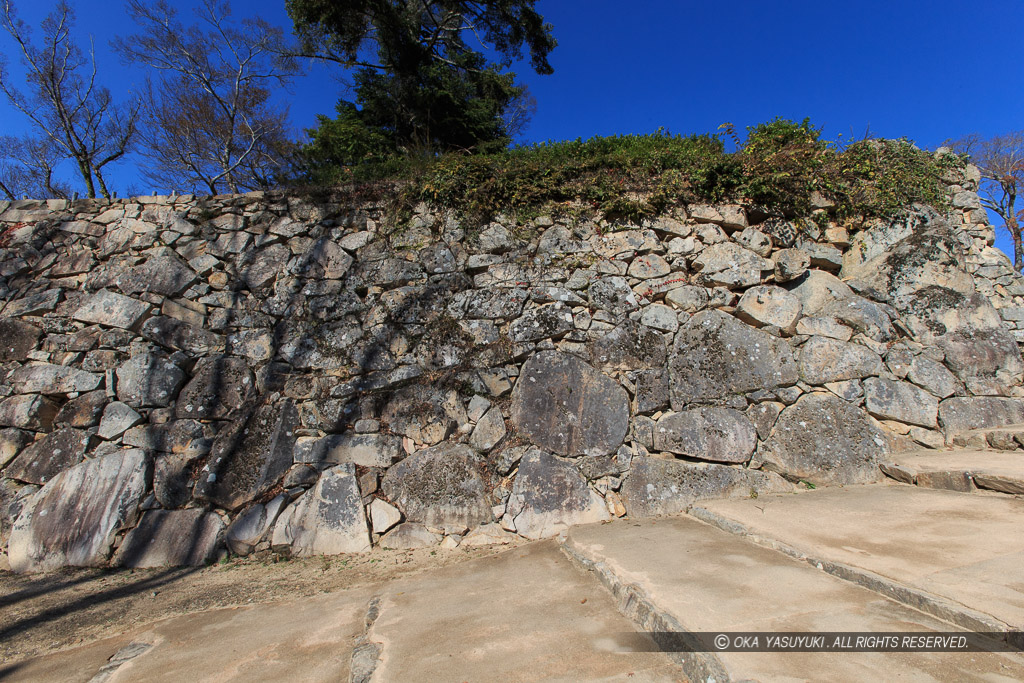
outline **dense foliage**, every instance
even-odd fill
[[[741,201],[772,215],[810,215],[815,192],[834,203],[839,216],[888,216],[917,201],[943,207],[948,200],[941,178],[949,167],[964,163],[955,155],[933,156],[905,140],[862,140],[843,146],[820,139],[820,131],[809,124],[779,119],[747,129],[747,138],[737,141],[737,151],[729,153],[717,135],[681,136],[664,132],[547,143],[477,155],[450,154],[434,160],[424,168],[405,167],[409,197],[447,207],[478,220],[500,213],[529,214],[573,208],[634,218],[657,214],[675,205],[706,202]]]
[[[682,136],[660,131],[652,134],[603,137],[516,147],[483,154],[451,153],[434,157],[395,155],[386,140],[363,131],[362,161],[355,161],[334,179],[356,181],[392,180],[404,183],[403,197],[409,204],[423,200],[476,220],[485,220],[499,213],[526,216],[569,211],[635,218],[656,215],[681,204],[738,201],[768,215],[809,216],[816,200],[828,200],[840,218],[890,216],[916,201],[943,208],[949,202],[942,176],[952,167],[963,167],[963,157],[951,154],[937,156],[917,148],[908,140],[866,139],[843,145],[823,140],[808,120],[797,123],[780,119],[748,128],[746,137],[741,139],[730,125],[723,126],[726,136],[733,139],[736,150],[728,153],[721,137],[713,134]]]

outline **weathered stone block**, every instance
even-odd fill
[[[208,462],[201,472],[195,487],[194,496],[230,510],[236,510],[266,492],[276,484],[292,464],[295,439],[295,430],[299,422],[298,412],[291,400],[286,399],[278,402],[260,405],[219,435],[213,445]]]
[[[83,322],[124,329],[132,329],[151,309],[150,305],[141,301],[113,292],[104,289],[95,293],[80,307],[72,314],[74,319]]]
[[[889,316],[880,306],[859,296],[854,296],[827,304],[821,309],[820,314],[826,316],[830,316],[872,339],[879,342],[887,342],[895,339],[896,333]]]
[[[20,395],[9,397],[0,402],[0,427],[12,427],[36,431],[49,431],[59,410],[59,405],[47,397],[36,395]]]
[[[11,533],[8,550],[11,568],[16,572],[47,571],[66,566],[98,566],[106,561],[116,534],[134,524],[138,514],[138,506],[147,489],[148,463],[145,454],[139,450],[128,450],[86,461],[58,475],[45,486],[26,504]]]
[[[876,417],[931,428],[937,427],[938,399],[927,392],[907,382],[899,382],[881,378],[869,378],[863,381],[865,400],[865,406],[869,412]]]
[[[736,315],[740,320],[757,327],[774,326],[789,334],[793,333],[801,314],[802,306],[798,298],[781,287],[763,285],[753,287],[744,293],[738,304]]]
[[[346,433],[326,436],[317,441],[310,450],[309,462],[314,464],[323,463],[335,464],[350,463],[361,466],[387,468],[402,456],[401,437],[390,434],[365,434]]]
[[[505,423],[500,409],[492,408],[478,421],[470,436],[469,442],[470,446],[479,451],[486,452],[498,445],[507,433]]]
[[[254,378],[246,363],[241,359],[222,356],[207,357],[197,365],[192,380],[181,390],[175,408],[177,418],[204,419],[225,419],[232,416],[247,403],[254,390]]]
[[[622,277],[613,276],[599,279],[591,283],[588,292],[592,307],[606,311],[614,316],[622,316],[639,308],[639,303],[635,294],[629,286],[628,282]]]
[[[185,373],[164,354],[157,352],[135,355],[117,369],[117,395],[119,400],[134,408],[147,407],[166,407],[172,402],[185,379]]]
[[[628,427],[629,411],[628,398],[622,387],[584,362],[560,352],[548,351],[533,355],[524,366],[513,392],[510,418],[519,433],[541,448],[563,455],[606,455],[614,452],[622,442]]]
[[[2,318],[0,322],[0,364],[13,361],[22,362],[27,358],[27,354],[37,347],[43,333],[38,327],[22,321],[10,318]]]
[[[529,310],[510,324],[508,335],[512,342],[527,342],[550,338],[558,338],[574,328],[572,312],[568,307],[560,302],[537,307]]]
[[[19,368],[9,376],[7,380],[17,393],[30,394],[34,393],[52,395],[66,394],[76,392],[88,392],[97,388],[102,381],[103,377],[97,374],[87,372],[73,367],[50,364],[25,365]]]
[[[955,377],[944,365],[925,356],[918,356],[912,361],[907,378],[941,399],[951,396],[957,391],[959,385]]]
[[[287,494],[280,494],[265,505],[256,503],[232,522],[225,535],[225,541],[230,551],[239,555],[248,555],[267,535],[274,525],[279,515],[283,510],[289,499]]]
[[[706,286],[723,286],[731,289],[748,287],[760,284],[763,272],[773,271],[774,264],[751,251],[731,242],[710,245],[693,262],[694,269],[698,270],[697,282]]]
[[[753,425],[741,412],[729,408],[711,407],[701,407],[682,412],[669,414],[659,419],[654,430],[654,449],[711,461],[730,463],[744,463],[749,460],[757,444],[757,434]]]
[[[371,548],[369,531],[361,497],[352,465],[340,465],[324,471],[315,487],[304,493],[280,515],[274,527],[272,545],[276,549],[287,549],[292,555],[300,557],[368,552]]]
[[[138,525],[127,534],[112,560],[112,564],[132,568],[144,568],[186,566],[201,566],[212,560],[221,539],[225,526],[219,515],[195,508],[186,510],[150,510],[144,513]]]
[[[789,282],[802,277],[808,270],[810,266],[810,255],[803,250],[790,248],[776,251],[772,257],[775,264],[774,273],[777,282],[782,283]]]
[[[156,316],[146,320],[140,328],[140,333],[143,337],[170,349],[183,351],[192,356],[199,356],[214,352],[223,351],[225,347],[224,339],[219,335],[209,331],[174,318],[162,316]]]
[[[776,474],[716,464],[699,464],[645,457],[633,457],[631,471],[623,482],[621,491],[629,516],[638,518],[684,513],[689,506],[700,500],[722,498],[745,498],[767,493],[779,493],[793,490],[793,486]]]
[[[127,430],[143,421],[142,416],[125,403],[119,402],[113,402],[106,405],[104,409],[97,433],[100,438],[107,440],[118,438]]]
[[[829,382],[857,379],[880,374],[885,370],[880,356],[863,346],[824,337],[813,337],[801,347],[799,356],[800,378],[809,384],[819,386]]]
[[[6,467],[18,454],[23,449],[30,444],[33,440],[31,433],[22,430],[11,428],[0,429],[0,468]]]
[[[131,295],[150,292],[164,296],[178,296],[196,281],[197,275],[171,248],[159,248],[151,251],[146,261],[140,265],[135,266],[117,278],[116,285],[125,294]]]
[[[673,409],[679,411],[692,403],[716,403],[738,394],[790,385],[797,381],[797,364],[787,343],[717,310],[701,311],[688,321],[677,334],[669,363],[671,378],[671,396]]]
[[[835,301],[840,301],[853,296],[853,292],[848,285],[829,273],[816,270],[807,271],[803,276],[786,283],[786,288],[801,300],[803,315],[808,316],[816,315],[827,305]]]
[[[815,484],[858,484],[879,481],[882,475],[877,464],[888,455],[888,444],[885,434],[864,412],[832,394],[815,393],[802,396],[794,405],[783,410],[770,437],[758,452],[765,462],[763,468],[778,472],[791,479],[806,480]]]
[[[517,533],[527,538],[536,539],[554,536],[570,526],[597,522],[610,519],[610,515],[602,497],[588,487],[586,480],[571,462],[534,448],[523,456],[507,507],[507,514],[513,521]]]
[[[594,365],[604,371],[612,369],[631,371],[664,367],[667,359],[667,350],[663,335],[650,328],[631,320],[626,320],[611,331],[590,343],[591,358]]]
[[[961,398],[956,397],[943,400],[939,405],[939,422],[949,441],[953,436],[975,429],[989,429],[1007,426],[1024,424],[1024,400],[1016,398],[992,397],[983,397]]]
[[[24,482],[42,485],[83,460],[90,441],[90,434],[82,430],[63,428],[50,433],[26,448],[19,455],[3,472],[6,477]]]
[[[471,527],[492,520],[492,513],[485,492],[485,483],[472,451],[466,446],[445,444],[418,452],[393,465],[384,476],[381,487],[387,498],[401,510],[409,521],[419,522],[432,527],[458,526]]]
[[[441,542],[442,536],[427,529],[425,525],[414,522],[401,523],[380,539],[380,546],[387,549],[398,550],[408,550],[436,546]]]
[[[274,244],[256,252],[243,260],[240,274],[243,281],[250,290],[258,290],[273,282],[283,270],[291,256],[290,250],[284,244]]]

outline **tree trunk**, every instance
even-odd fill
[[[104,179],[97,168],[95,175],[100,187],[100,191],[103,197],[109,199],[110,195]]]
[[[1024,267],[1024,244],[1022,244],[1022,238],[1021,229],[1015,216],[1011,215],[1005,219],[1006,226],[1012,238],[1014,246],[1014,266],[1017,273],[1021,272]]]
[[[88,198],[95,198],[96,194],[91,169],[86,161],[79,159],[77,161],[80,173],[86,186],[86,193]]]

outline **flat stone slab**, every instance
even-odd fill
[[[930,488],[950,488],[939,485],[943,482],[966,481],[971,484],[970,488],[993,490],[1011,494],[1024,495],[1024,453],[1017,452],[956,450],[952,451],[929,451],[897,454],[890,457],[888,462],[899,468],[901,472],[886,472],[890,477],[908,483],[913,483],[898,475],[902,473],[919,479],[916,484]]]
[[[639,620],[657,621],[638,604],[640,598],[652,604],[656,615],[668,617],[690,632],[948,632],[950,625],[773,550],[759,546],[692,518],[625,520],[570,529],[565,549],[591,566],[621,595],[620,608],[636,612]],[[1024,674],[1024,664],[1018,656],[998,654],[904,653],[720,653],[688,656],[688,680],[804,680],[944,680],[984,679],[985,674],[1013,677]],[[832,511],[821,511],[803,527],[818,532],[824,527],[819,520],[833,517]],[[757,515],[765,499],[727,504],[747,507]],[[804,494],[769,498],[773,500],[803,500]],[[877,506],[878,513],[887,514],[885,506]],[[654,622],[652,630],[665,630]]]
[[[624,652],[619,642],[637,628],[617,612],[608,593],[589,577],[578,571],[550,540],[392,584],[380,603],[381,614],[368,633],[368,639],[381,645],[381,657],[373,681],[475,681],[524,680],[597,681],[682,681],[682,672],[662,653]],[[494,586],[506,586],[510,590],[495,590]]]
[[[148,463],[145,453],[137,448],[85,461],[63,472],[50,481],[26,504],[12,530],[8,550],[11,568],[16,572],[47,571],[66,566],[97,566],[105,561],[117,533],[132,525],[137,517],[139,504],[146,490]]]
[[[754,497],[767,492],[777,493],[792,490],[793,486],[778,474],[711,463],[696,463],[639,456],[632,459],[631,470],[622,484],[621,491],[629,516],[636,518],[683,513],[689,506],[701,500],[739,496]]]
[[[860,568],[907,586],[939,596],[1018,628],[1024,625],[1024,583],[1021,579],[1024,565],[1023,499],[999,495],[979,495],[909,487],[897,484],[820,489],[787,496],[762,496],[757,501],[726,500],[703,503],[703,508],[738,523],[755,533],[784,543],[808,555]]]
[[[88,392],[97,388],[103,380],[102,376],[71,367],[45,363],[36,365],[26,365],[14,371],[7,380],[17,393],[28,394],[37,393],[51,395]]]
[[[74,312],[73,319],[83,322],[127,329],[132,328],[151,308],[149,304],[108,290],[100,290],[94,294],[80,307]]]
[[[561,455],[608,455],[615,451],[622,442],[628,428],[629,406],[627,393],[617,382],[575,357],[556,351],[545,351],[532,356],[524,366],[513,393],[511,411],[511,422],[525,438],[542,448]]]

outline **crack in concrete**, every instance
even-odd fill
[[[123,647],[110,657],[107,664],[100,669],[95,676],[90,679],[89,683],[104,683],[125,663],[143,654],[148,651],[153,647],[153,643],[137,642],[132,642]]]
[[[380,661],[381,651],[381,645],[368,640],[369,632],[380,614],[380,596],[375,596],[369,601],[364,621],[364,629],[352,653],[349,679],[350,683],[369,683]]]

